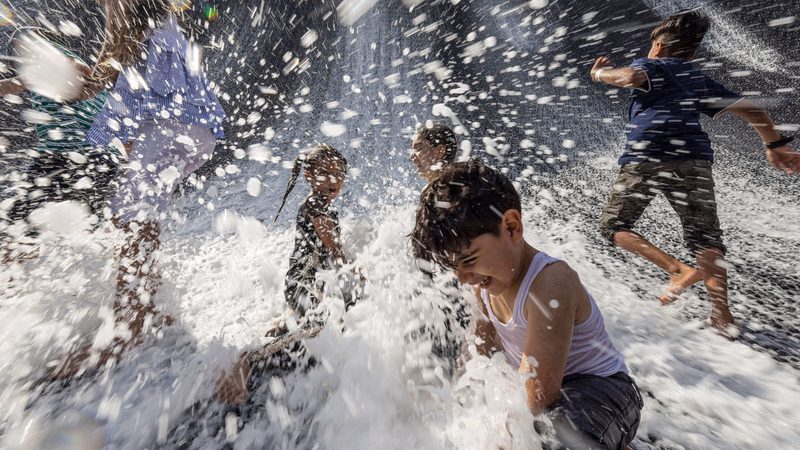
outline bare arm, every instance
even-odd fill
[[[525,310],[528,325],[523,358],[519,369],[521,373],[528,375],[524,382],[528,406],[532,413],[539,414],[559,398],[561,385],[571,343],[578,304],[587,298],[576,273],[564,263],[559,262],[546,267],[536,279],[528,295]]]
[[[347,260],[342,250],[335,221],[325,215],[315,217],[312,219],[315,229],[323,244],[331,254],[333,261],[339,264],[346,264]]]
[[[25,86],[19,77],[16,77],[7,79],[0,80],[0,96],[11,95],[18,95],[26,90]]]
[[[499,339],[493,324],[484,318],[488,317],[488,312],[482,299],[480,289],[475,288],[474,291],[478,305],[484,316],[476,319],[476,325],[475,334],[481,341],[477,346],[478,352],[482,355],[489,357],[495,352],[503,350],[502,344]]]
[[[744,100],[740,100],[723,111],[732,113],[742,118],[750,124],[759,135],[764,143],[766,144],[780,140],[782,137],[779,132],[775,129],[775,125],[770,116],[764,109],[750,101]],[[766,148],[766,156],[768,160],[776,169],[781,170],[789,174],[800,173],[800,153],[794,152],[788,144],[772,149]]]
[[[742,118],[750,124],[759,135],[763,142],[767,143],[779,140],[781,137],[777,130],[775,130],[773,121],[768,113],[761,107],[747,100],[740,100],[723,111],[723,112],[730,112]]]
[[[649,83],[647,76],[643,70],[631,67],[612,68],[611,61],[607,56],[597,58],[590,72],[591,79],[596,82],[608,84],[623,88],[645,88]]]

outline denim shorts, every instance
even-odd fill
[[[679,217],[683,228],[684,240],[688,249],[694,253],[704,249],[713,248],[725,252],[720,225],[717,213],[717,204],[715,196],[715,185],[712,174],[712,162],[705,160],[670,160],[661,162],[630,163],[622,166],[601,217],[601,233],[612,242],[617,231],[631,231],[636,223],[652,200],[659,194],[663,194]]]
[[[560,398],[549,407],[548,415],[551,419],[555,430],[556,448],[567,448],[572,450],[595,449],[622,450],[634,439],[639,425],[643,400],[635,383],[624,371],[607,377],[586,374],[570,375],[563,379]]]

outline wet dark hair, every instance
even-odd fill
[[[435,123],[430,128],[423,125],[416,130],[416,134],[421,137],[432,146],[445,145],[445,151],[444,162],[449,164],[455,162],[457,151],[457,141],[454,131],[446,125],[441,123]]]
[[[169,0],[118,0],[116,7],[120,9],[122,17],[120,23],[111,23],[109,27],[112,40],[105,56],[116,59],[123,66],[127,66],[135,63],[141,58],[142,42],[153,24],[157,26],[173,10]]]
[[[691,57],[697,50],[705,35],[710,30],[710,20],[705,16],[696,10],[683,10],[664,19],[651,33],[651,41],[660,40],[665,46],[670,56],[679,57]]]
[[[326,144],[321,144],[306,154],[298,155],[294,162],[290,179],[274,221],[277,221],[280,213],[283,208],[290,193],[295,186],[301,170],[311,171],[313,173],[314,169],[320,165],[326,162],[340,163],[344,165],[344,171],[347,171],[347,160],[338,150],[331,146]]]
[[[472,239],[485,233],[500,234],[500,219],[506,211],[513,209],[521,211],[521,203],[519,195],[509,179],[500,173],[475,160],[465,162],[457,163],[446,166],[436,180],[430,183],[422,192],[416,214],[415,228],[411,234],[413,254],[416,258],[427,261],[431,261],[444,268],[453,268],[455,264],[454,257],[468,246]]]

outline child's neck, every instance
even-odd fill
[[[509,287],[503,292],[499,296],[504,302],[512,306],[516,300],[517,294],[524,278],[535,256],[539,251],[530,245],[527,241],[523,240],[523,247],[519,264],[518,264],[514,279]]]

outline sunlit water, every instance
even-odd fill
[[[235,448],[536,448],[538,441],[515,370],[501,358],[475,357],[452,377],[447,363],[432,356],[427,338],[408,338],[423,325],[441,329],[443,294],[426,285],[411,258],[406,235],[412,230],[414,201],[422,185],[405,159],[410,129],[431,116],[462,126],[467,153],[509,170],[524,196],[525,235],[533,245],[572,264],[600,305],[609,331],[646,398],[638,439],[667,448],[796,448],[800,440],[800,379],[798,299],[800,235],[797,181],[768,169],[753,134],[732,117],[707,124],[719,152],[715,168],[721,220],[729,250],[732,310],[744,329],[740,341],[728,341],[703,326],[709,310],[706,294],[696,287],[671,307],[660,307],[656,297],[666,280],[656,269],[605,244],[595,227],[614,176],[626,98],[589,85],[584,73],[590,57],[630,37],[612,32],[588,48],[595,27],[613,29],[616,3],[587,8],[583,3],[535,2],[464,2],[453,10],[466,24],[456,25],[421,5],[410,14],[400,1],[376,6],[356,21],[356,28],[325,30],[322,11],[299,9],[320,36],[309,55],[313,64],[306,73],[284,72],[283,45],[302,56],[301,39],[310,27],[284,25],[293,5],[273,6],[258,22],[259,1],[249,9],[224,10],[213,32],[225,40],[235,24],[240,32],[226,50],[208,50],[210,76],[228,93],[229,139],[201,185],[186,185],[165,231],[159,263],[164,281],[154,302],[177,317],[176,325],[150,333],[144,345],[130,352],[112,369],[41,397],[33,383],[46,365],[86,338],[101,346],[113,336],[114,251],[121,237],[105,223],[93,230],[77,205],[51,205],[33,216],[43,229],[37,257],[0,268],[0,405],[0,446],[39,446],[139,448],[176,444],[173,430],[186,419],[185,408],[213,396],[216,378],[243,350],[264,343],[265,324],[284,310],[282,283],[293,241],[293,212],[308,189],[299,185],[278,223],[271,223],[288,175],[283,163],[315,140],[328,140],[344,149],[354,169],[339,201],[346,248],[367,277],[365,298],[346,314],[338,296],[327,298],[333,317],[344,317],[343,330],[331,325],[306,345],[318,363],[307,369],[265,375],[251,400],[263,412],[238,425],[222,426],[219,436],[198,436],[195,448],[220,448],[230,441]],[[765,4],[745,14],[722,2],[708,5],[721,29],[709,42],[708,64],[724,80],[773,97],[779,123],[798,123],[797,111],[782,104],[793,97],[792,50],[758,41],[737,53],[721,43],[742,21],[759,31],[768,21],[794,15]],[[662,198],[640,221],[641,231],[674,254],[689,258],[681,245],[679,222]],[[17,143],[25,128],[6,115],[5,136]],[[438,78],[432,60],[441,60],[454,69],[449,78]],[[471,50],[485,61],[464,62],[463,50],[478,41],[486,45]],[[279,102],[258,89],[274,85],[287,95]],[[662,5],[647,3],[656,13],[635,23],[642,25],[664,13]],[[409,32],[439,20],[447,22],[428,32]],[[767,26],[766,31],[795,37],[797,32]],[[759,54],[782,55],[760,66]],[[642,46],[628,43],[617,59]],[[256,106],[261,97],[270,99],[268,111]],[[742,69],[755,72],[750,76],[729,76]],[[454,32],[457,51],[444,38]],[[57,10],[53,17],[69,17],[69,11]],[[258,60],[270,56],[264,70]],[[277,40],[281,32],[295,39]]]

